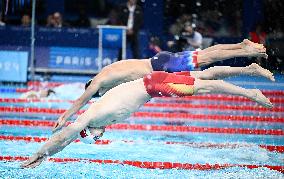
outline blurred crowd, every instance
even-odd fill
[[[270,46],[267,39],[284,38],[283,28],[283,20],[284,14],[282,10],[284,5],[281,0],[263,0],[263,18],[260,14],[258,22],[249,27],[244,27],[244,0],[238,0],[233,1],[223,0],[213,1],[199,0],[192,1],[184,0],[166,0],[164,3],[164,31],[160,33],[169,38],[165,39],[154,36],[150,38],[150,43],[149,48],[155,53],[164,50],[176,51],[187,50],[193,50],[206,47],[209,44],[204,45],[204,37],[230,37],[249,38],[255,42],[265,44],[268,48],[270,55],[278,54],[281,49]],[[143,28],[143,0],[128,0],[120,1],[102,0],[94,1],[92,6],[96,7],[96,13],[92,13],[88,7],[90,1],[82,1],[70,0],[65,8],[67,12],[65,15],[58,11],[43,17],[40,13],[44,7],[39,3],[44,0],[38,0],[37,12],[36,25],[54,28],[68,27],[89,28],[94,28],[98,25],[104,24],[111,25],[122,25],[127,26],[127,38],[128,42],[131,46],[133,58],[140,58],[139,49],[138,34],[140,29]],[[7,1],[1,1],[2,8],[0,18],[0,26],[4,26],[5,24],[20,25],[27,28],[31,23],[31,7],[29,6],[21,11],[21,20],[9,19],[9,14],[7,15]],[[275,59],[277,68],[282,68],[283,61],[279,59]],[[265,65],[261,60],[257,59],[258,63]]]

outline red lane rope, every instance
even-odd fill
[[[25,88],[16,88],[16,90],[14,90],[18,93],[24,93],[30,91],[29,89]]]
[[[161,108],[181,108],[196,109],[200,109],[219,110],[236,110],[251,111],[255,111],[268,112],[266,111],[273,112],[284,112],[284,107],[274,107],[271,109],[265,108],[261,106],[249,106],[231,105],[209,104],[197,104],[179,103],[148,103],[144,104],[144,107],[149,107],[156,108],[154,107]],[[15,103],[28,102],[41,102],[41,101],[41,100],[36,99],[32,100],[22,99],[0,99],[0,102],[11,102]],[[50,102],[56,102],[58,103],[62,101],[60,100],[50,100]],[[42,102],[49,102],[47,101],[43,101]],[[73,102],[71,101],[65,101],[68,102]],[[15,107],[11,107],[9,108],[13,108]]]
[[[58,109],[42,108],[25,107],[6,107],[0,106],[0,112],[9,112],[24,113],[28,112],[26,113],[42,113],[57,114],[61,114],[67,110],[63,109]],[[85,111],[79,111],[78,114],[80,114],[84,112]]]
[[[223,115],[210,115],[200,114],[180,113],[179,113],[159,112],[136,112],[131,116],[139,118],[152,118],[175,119],[191,119],[199,120],[197,119],[210,120],[219,120],[238,121],[250,121],[263,122],[267,122],[274,123],[272,122],[284,123],[284,118],[272,117],[251,116],[243,116]]]
[[[227,96],[213,95],[207,96],[192,96],[179,98],[167,97],[161,97],[157,98],[158,100],[163,101],[169,101],[190,102],[196,100],[204,100],[209,101],[207,100],[221,101],[240,102],[252,102],[252,101],[246,98],[237,96]],[[50,103],[54,102],[61,103],[66,102],[73,103],[76,101],[72,100],[52,99],[28,99],[8,98],[0,98],[0,102],[3,103],[28,103],[33,102],[31,103],[38,102],[50,102]],[[272,103],[280,103],[280,104],[284,103],[284,98],[279,98],[274,97],[276,98],[269,98]]]
[[[196,100],[202,100],[209,101],[207,100],[222,101],[239,102],[252,102],[252,101],[244,97],[237,96],[233,96],[215,95],[196,95],[197,96],[178,97],[180,98],[168,97],[159,97],[155,98],[155,99],[163,101],[175,101],[184,102],[188,102]],[[270,97],[269,100],[273,103],[284,103],[284,98],[274,97]]]
[[[65,84],[69,84],[68,83],[58,82],[45,82],[33,81],[29,81],[28,84],[28,86],[32,86],[30,87],[37,86],[48,86],[52,87],[53,86],[57,86]],[[278,90],[262,90],[263,93],[271,94],[275,94],[284,95],[284,91]]]
[[[191,142],[177,142],[165,141],[167,142],[161,141],[157,141],[157,143],[171,145],[182,145],[190,147],[201,148],[233,148],[248,147],[252,147],[255,145],[251,144],[247,144],[231,143],[201,143]],[[18,141],[33,142],[37,142],[39,143],[44,142],[48,140],[48,138],[44,137],[21,136],[10,136],[0,135],[0,140],[11,141]],[[284,151],[284,146],[264,145],[257,145],[260,147],[273,152],[283,153]],[[107,145],[114,142],[115,141],[107,140],[98,140],[93,144],[102,145]],[[121,142],[128,143],[139,143],[139,141],[127,140],[121,140]],[[80,142],[79,138],[73,142]]]
[[[176,162],[164,162],[142,161],[135,161],[123,160],[125,161],[115,160],[93,159],[71,158],[50,158],[47,160],[51,162],[62,163],[83,162],[95,163],[100,164],[115,164],[128,165],[140,168],[151,169],[173,169],[194,170],[215,170],[227,168],[232,167],[245,167],[249,169],[259,168],[260,167],[264,167],[268,168],[272,170],[276,170],[283,173],[284,171],[284,166],[259,165],[236,164],[199,164],[182,163]],[[0,161],[23,161],[28,160],[28,157],[22,156],[0,156]]]
[[[219,120],[240,121],[247,121],[268,122],[278,122],[282,123],[284,122],[284,118],[279,117],[272,117],[250,116],[243,116],[221,115],[218,114],[214,115],[195,114],[185,113],[180,113],[172,112],[174,113],[164,112],[136,112],[131,116],[136,117],[140,117],[147,118],[145,117],[154,118],[172,118],[177,119],[175,118],[190,119],[194,119],[215,120]],[[39,113],[56,114],[58,115],[63,113],[67,110],[63,109],[57,109],[41,108],[37,108],[15,107],[1,107],[0,105],[0,112],[4,112],[25,113]],[[84,112],[84,110],[80,110],[77,114],[80,114]]]
[[[33,81],[29,81],[28,84],[29,87],[40,86],[54,87],[59,86],[63,84],[67,84],[66,83],[58,82],[45,82]]]
[[[261,90],[264,95],[271,95],[284,96],[284,91],[282,90]]]
[[[29,103],[42,102],[46,103],[44,102],[53,103],[62,103],[66,102],[70,103],[74,103],[74,100],[68,100],[52,99],[26,99],[10,98],[0,98],[0,103]],[[88,102],[91,103],[93,102]]]
[[[268,122],[278,122],[282,123],[284,122],[284,118],[280,117],[272,117],[250,116],[243,116],[221,115],[217,114],[213,115],[196,114],[184,113],[180,113],[172,112],[174,113],[164,112],[136,112],[131,116],[136,117],[140,117],[147,118],[145,117],[154,118],[171,118],[175,119],[179,118],[186,119],[194,119],[215,120],[219,120],[240,121],[247,121]],[[37,113],[54,114],[59,115],[65,112],[67,110],[63,109],[57,109],[41,108],[37,108],[15,107],[1,107],[0,105],[0,112],[17,113]],[[84,112],[84,110],[80,110],[77,114],[80,114]]]
[[[143,105],[145,106],[143,107],[149,107],[168,108],[179,108],[198,109],[202,109],[219,110],[234,110],[249,111],[253,111],[270,112],[284,112],[284,107],[274,107],[271,109],[265,108],[261,106],[243,106],[237,105],[239,106],[223,105],[213,105],[195,104],[176,103],[147,103]]]
[[[114,124],[116,125],[111,125],[106,128],[109,129],[116,129],[121,130],[119,129],[130,130],[145,130],[164,131],[183,132],[187,132],[208,133],[217,133],[238,134],[245,134],[266,135],[284,135],[284,131],[279,129],[280,130],[275,130],[271,129],[269,130],[261,129],[257,129],[237,128],[221,128],[205,127],[185,126],[172,126],[164,125],[166,126],[158,125],[146,125],[138,124],[134,125],[128,124]]]
[[[245,111],[245,110],[249,111],[268,112],[284,112],[284,107],[275,107],[271,109],[269,109],[259,106],[260,107],[248,106],[237,106],[217,105],[198,105],[184,104],[172,103],[168,104],[162,103],[147,103],[143,106],[145,107],[170,108],[180,108],[195,109],[216,110],[241,110]],[[0,106],[0,112],[19,112],[40,113],[50,113],[55,114],[62,113],[66,110],[64,109],[58,109],[44,108],[24,107],[16,107]],[[85,111],[80,111],[79,114],[83,112]]]
[[[269,96],[269,95],[272,96],[284,96],[284,91],[282,90],[261,90],[264,95]],[[38,85],[32,85],[32,83],[28,83],[28,86],[31,87],[38,87],[43,86],[52,88],[63,84],[64,83],[59,83],[53,82],[55,83],[43,84],[38,83]],[[20,92],[26,92],[30,90],[27,88],[16,88],[16,92],[22,93]]]
[[[107,129],[126,130],[132,130],[153,131],[161,131],[182,132],[186,132],[207,133],[217,133],[238,134],[244,134],[265,135],[277,135],[281,136],[284,135],[284,131],[279,129],[268,129],[270,130],[263,129],[259,129],[237,128],[222,128],[206,127],[184,126],[159,125],[154,125],[132,124],[114,124],[106,127]],[[51,121],[41,120],[42,121],[30,120],[12,120],[4,119],[0,120],[0,125],[5,125],[26,126],[43,126],[50,127],[54,126],[55,122]]]

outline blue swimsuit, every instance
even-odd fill
[[[197,63],[197,51],[185,51],[176,53],[166,52],[168,51],[164,51],[157,54],[153,57],[151,58],[151,62],[153,70],[156,71],[176,72],[185,71],[191,71],[198,66]]]

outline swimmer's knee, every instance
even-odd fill
[[[196,79],[194,87],[194,94],[198,94],[209,93],[213,91],[216,91],[217,88],[219,88],[219,86],[225,85],[225,82],[222,80],[202,80]]]
[[[199,75],[199,79],[206,80],[217,80],[220,76],[219,74],[220,70],[224,70],[219,66],[213,66],[215,67],[211,67],[205,70],[201,71]]]

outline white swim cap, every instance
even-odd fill
[[[100,137],[101,136],[96,136],[92,134],[88,127],[87,127],[79,133],[79,138],[81,142],[88,144],[94,144]]]

